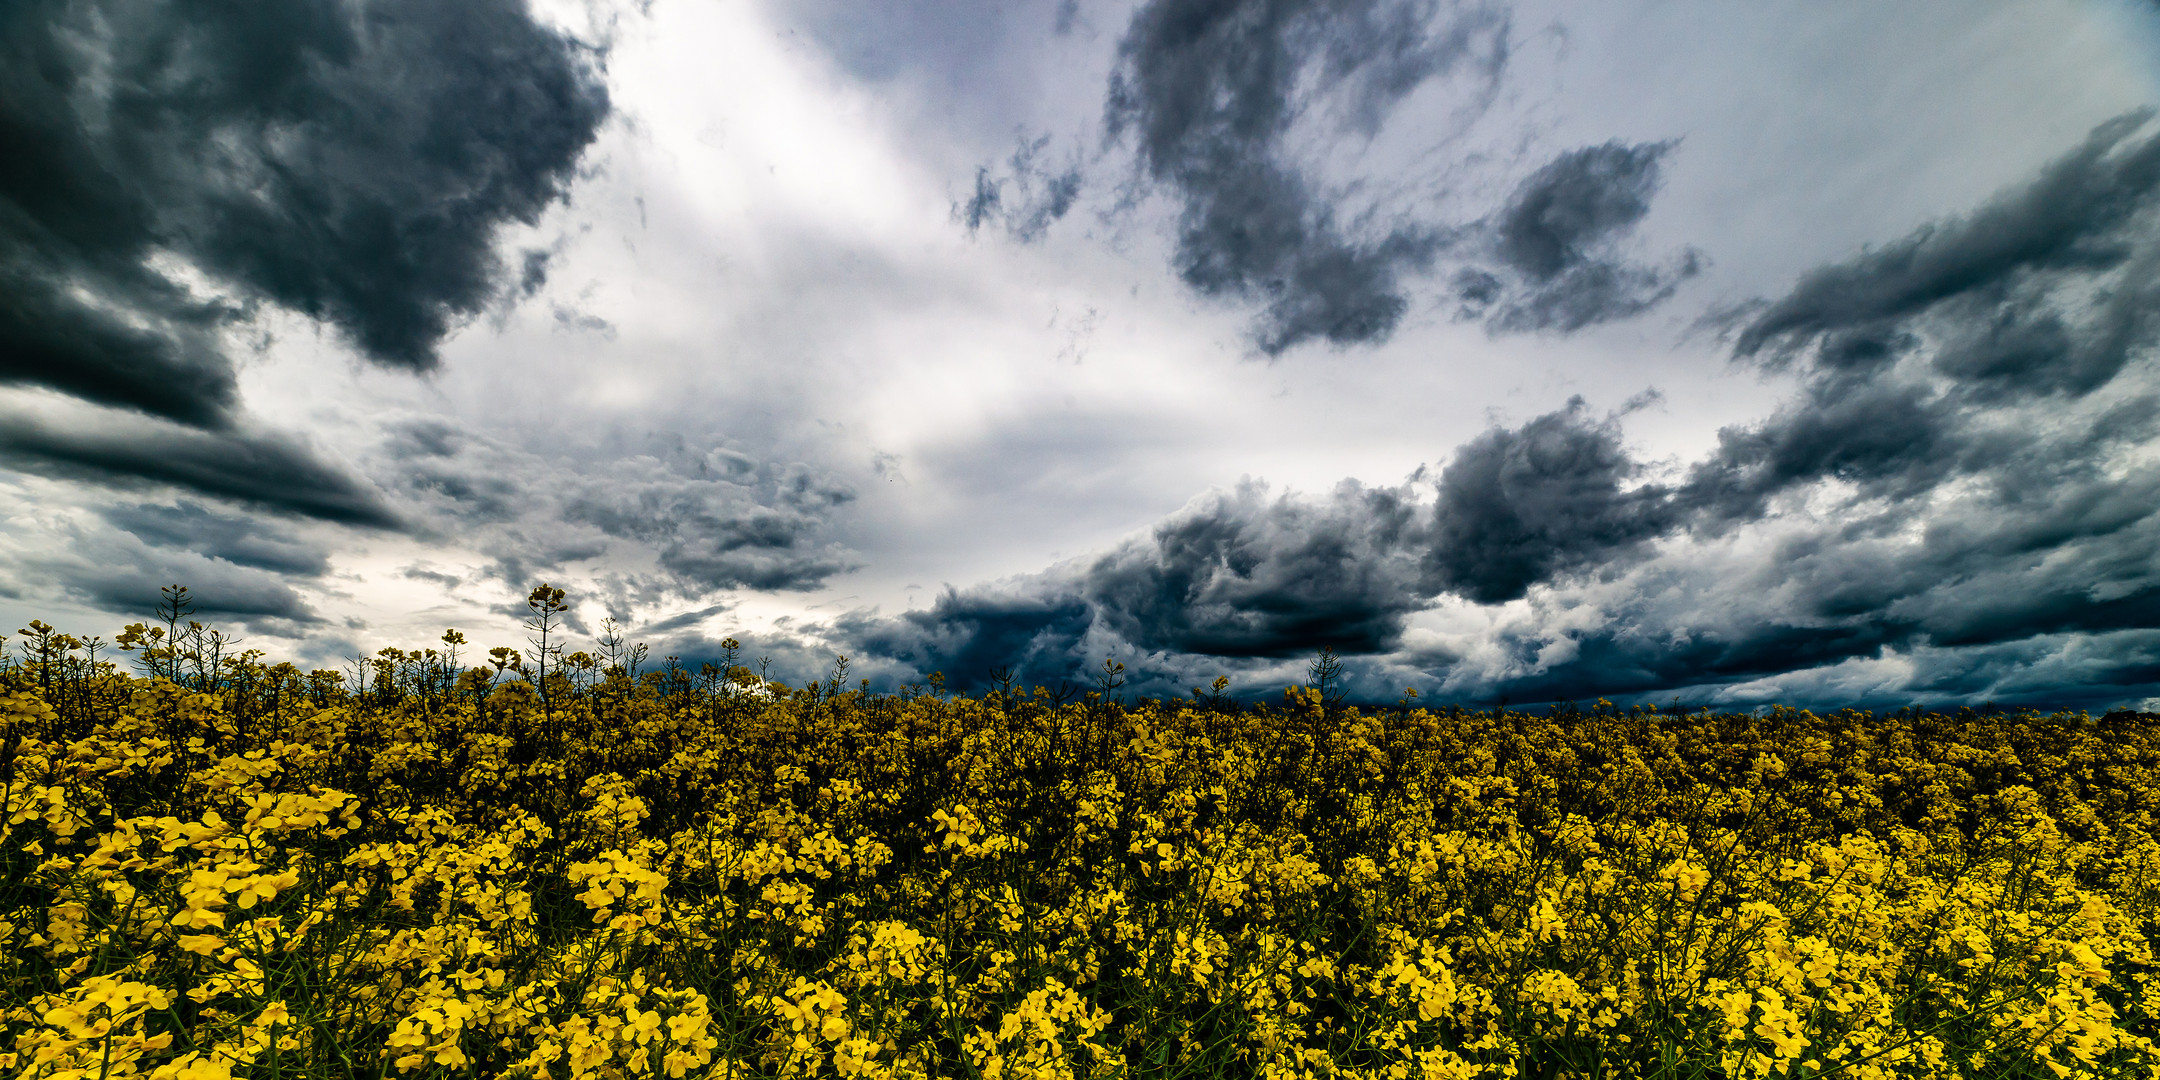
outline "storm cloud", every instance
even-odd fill
[[[1025,685],[1052,684],[1077,677],[1086,665],[1094,614],[1086,600],[1068,592],[1031,587],[1014,592],[993,589],[945,590],[929,609],[884,618],[869,612],[855,612],[835,620],[827,636],[847,655],[902,663],[918,678],[938,671],[957,689],[979,688],[1001,673]]]
[[[1106,627],[1141,649],[1238,657],[1280,657],[1309,653],[1322,646],[1363,654],[1391,647],[1400,633],[1402,615],[1424,605],[1414,586],[1417,570],[1408,548],[1420,531],[1414,496],[1404,489],[1369,489],[1349,480],[1324,498],[1270,497],[1265,486],[1251,483],[1202,499],[1152,529],[1149,534],[1091,562],[1080,576],[1078,590],[1091,601]]]
[[[369,528],[396,529],[407,524],[372,484],[325,460],[321,453],[300,439],[243,425],[207,431],[163,422],[137,422],[125,424],[58,423],[18,413],[0,413],[0,463],[30,471],[127,489],[164,484],[268,510]]]
[[[522,0],[486,0],[448,5],[402,0],[300,0],[260,8],[203,3],[34,0],[0,12],[0,219],[0,382],[34,386],[208,430],[234,430],[242,410],[223,330],[267,302],[327,323],[376,364],[419,372],[435,367],[440,340],[511,287],[493,247],[500,225],[532,221],[561,195],[609,106],[581,47],[535,22]],[[149,445],[103,455],[97,466],[223,495],[247,481],[232,475],[277,453],[276,443],[252,439],[253,459],[156,470]],[[283,472],[320,466],[304,458],[273,464]]]
[[[152,546],[188,549],[238,565],[303,577],[318,577],[330,570],[329,548],[310,542],[270,521],[219,512],[184,499],[171,507],[150,503],[113,505],[100,511],[106,521]]]
[[[1757,527],[1759,545],[1697,540],[1666,558],[1638,562],[1602,580],[1530,594],[1528,610],[1496,619],[1490,653],[1447,674],[1456,685],[1480,694],[1507,693],[1524,700],[1689,690],[1694,697],[1722,695],[1757,682],[1757,697],[1790,696],[1799,688],[1859,701],[1851,679],[1873,679],[1875,701],[1927,697],[2061,702],[2064,685],[2036,677],[2029,664],[2073,662],[2086,666],[2085,691],[2105,697],[2122,685],[2152,681],[2149,656],[2117,671],[2106,642],[2149,637],[2160,617],[2159,475],[2147,468],[2126,478],[2064,479],[2050,494],[2007,499],[1985,489],[1994,476],[1973,477],[1974,494],[1932,499],[1924,509],[1890,506],[1837,519],[1770,518]]]
[[[1517,599],[1530,587],[1569,569],[1604,565],[1674,526],[1670,493],[1656,485],[1622,488],[1642,470],[1623,448],[1617,421],[1589,421],[1583,401],[1576,397],[1564,410],[1538,417],[1513,430],[1494,429],[1460,448],[1440,475],[1432,535],[1424,560],[1429,592],[1453,592],[1483,604]]]
[[[131,618],[147,618],[158,606],[161,588],[177,583],[188,584],[197,617],[223,622],[230,619],[253,628],[284,634],[325,620],[287,579],[288,571],[254,565],[138,536],[127,530],[87,523],[62,528],[67,543],[14,561],[11,571],[53,584],[73,598]]]
[[[1913,345],[1933,345],[1933,366],[1970,394],[2047,393],[2082,395],[2108,383],[2136,351],[2153,343],[2155,266],[2153,195],[2160,186],[2160,138],[2147,111],[2101,124],[2079,147],[2046,167],[2037,178],[1967,215],[1923,227],[1900,241],[1805,275],[1790,293],[1758,311],[1739,328],[1735,353],[1779,365],[1807,358],[1822,366],[1882,365]]]
[[[1377,225],[1344,219],[1330,198],[1297,162],[1287,143],[1295,121],[1314,108],[1333,104],[1349,130],[1372,136],[1392,109],[1428,80],[1460,76],[1488,94],[1507,65],[1509,19],[1498,7],[1419,0],[1151,0],[1135,13],[1123,37],[1106,101],[1106,124],[1111,140],[1131,139],[1147,176],[1173,193],[1180,207],[1174,258],[1179,278],[1201,295],[1259,304],[1256,344],[1271,356],[1313,339],[1340,345],[1386,340],[1410,307],[1403,277],[1428,270],[1444,239],[1441,230],[1413,222]]]
[[[1699,273],[1703,257],[1692,248],[1682,250],[1661,267],[1628,261],[1622,245],[1646,214],[1660,185],[1662,161],[1677,143],[1670,141],[1629,145],[1615,141],[1563,152],[1521,182],[1503,209],[1484,226],[1492,265],[1458,269],[1454,281],[1462,318],[1481,319],[1496,333],[1535,331],[1571,332],[1591,325],[1638,315],[1670,297],[1680,282]]]

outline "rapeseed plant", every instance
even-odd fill
[[[921,686],[882,696],[834,677],[796,689],[733,664],[645,671],[612,627],[596,655],[562,652],[559,590],[535,591],[532,647],[462,668],[454,630],[439,649],[383,651],[354,679],[266,664],[170,609],[165,624],[120,635],[144,669],[133,675],[40,623],[0,680],[0,1072],[33,1078],[464,1077],[1278,1078],[2151,1076],[2160,1071],[2153,935],[2160,909],[2160,722],[2145,716],[1771,711],[1761,716],[1612,708],[1526,712],[1347,707],[1328,683],[1241,707],[1221,683],[1187,701],[1116,702],[1120,668],[1084,699],[1005,686],[976,698]]]

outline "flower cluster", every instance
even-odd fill
[[[1686,713],[1608,707],[1525,712],[1347,708],[1300,689],[1276,704],[1076,701],[1006,690],[977,697],[769,683],[742,669],[461,669],[433,652],[396,653],[364,688],[244,660],[189,686],[87,663],[59,681],[20,665],[0,673],[0,1074],[44,1078],[335,1076],[1058,1078],[1856,1077],[2155,1075],[2160,1004],[2160,720],[2137,715]]]

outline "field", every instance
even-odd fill
[[[1308,687],[1255,707],[1206,688],[1181,701],[1121,701],[1114,666],[1091,694],[1009,686],[958,696],[933,683],[876,694],[835,674],[805,687],[768,682],[735,660],[691,669],[620,650],[564,654],[542,589],[532,649],[499,649],[471,668],[454,633],[432,649],[382,652],[351,676],[268,664],[180,621],[124,634],[122,660],[35,625],[0,676],[0,1074],[31,1077],[1245,1077],[2153,1076],[2160,1063],[2153,942],[2160,901],[2160,717],[1957,713],[1711,715],[1595,705],[1537,711],[1347,707]]]

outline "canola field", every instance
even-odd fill
[[[2087,1077],[2155,1075],[2160,719],[2143,716],[1775,711],[1763,716],[1593,706],[1526,711],[1344,707],[1307,688],[1257,707],[1206,690],[1180,701],[1119,701],[1112,668],[1099,695],[1006,686],[969,697],[926,685],[877,694],[840,676],[791,688],[736,664],[640,667],[638,654],[499,649],[467,668],[453,632],[435,649],[382,652],[351,677],[217,653],[214,635],[128,631],[122,664],[38,625],[0,677],[0,1075],[11,1077],[1197,1077]]]

